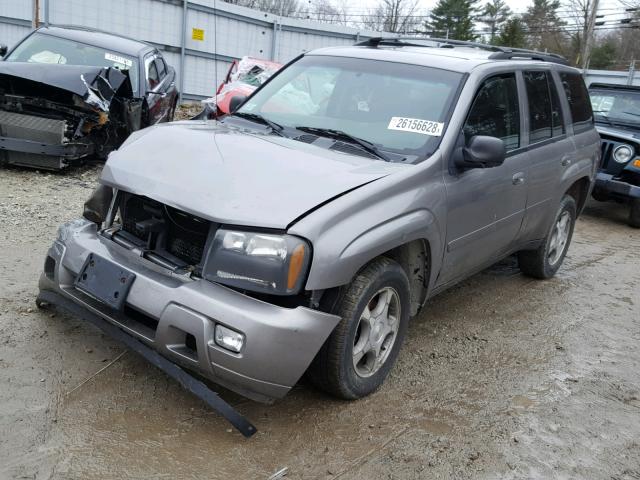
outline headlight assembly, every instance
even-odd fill
[[[311,253],[309,244],[304,240],[295,236],[219,229],[216,234],[204,266],[203,275],[206,279],[230,286],[253,291],[278,295],[296,294],[300,291],[309,266]]]
[[[632,147],[628,145],[624,144],[616,147],[613,153],[613,157],[616,162],[621,163],[627,163],[632,157],[634,152]]]

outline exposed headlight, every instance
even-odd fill
[[[621,163],[627,163],[632,157],[634,152],[632,147],[628,145],[621,145],[616,147],[613,153],[613,157],[616,162]]]
[[[227,285],[248,290],[279,295],[286,295],[298,293],[302,287],[309,265],[311,253],[309,243],[295,236],[219,229],[216,234],[203,270],[203,275],[206,279]]]

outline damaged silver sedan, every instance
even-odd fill
[[[104,158],[113,150],[119,147],[132,131],[160,122],[172,120],[178,98],[173,68],[167,66],[160,52],[154,47],[146,43],[102,32],[76,27],[43,27],[30,34],[10,51],[0,63],[0,163],[52,170],[58,170],[89,156]]]

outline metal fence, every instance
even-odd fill
[[[40,0],[39,22],[47,24],[70,24],[96,28],[146,41],[161,49],[168,62],[176,68],[183,99],[192,100],[211,96],[233,60],[247,55],[285,62],[306,51],[326,46],[347,45],[373,36],[390,35],[327,24],[291,19],[225,3],[218,0]],[[0,0],[0,42],[12,46],[32,30],[34,0]]]
[[[635,62],[632,62],[629,71],[586,70],[584,73],[585,81],[588,86],[593,83],[604,83],[624,85],[631,85],[640,86],[640,74],[637,73],[635,69]]]

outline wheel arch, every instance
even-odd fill
[[[586,203],[588,197],[591,184],[590,179],[586,176],[584,176],[575,181],[568,189],[565,194],[573,197],[576,203],[577,209],[577,215],[580,215]]]

